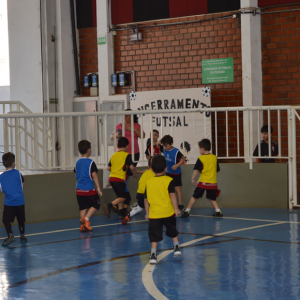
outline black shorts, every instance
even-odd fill
[[[98,210],[100,209],[100,198],[98,194],[94,194],[96,195],[87,196],[77,195],[77,201],[79,206],[79,210],[83,210],[88,209],[92,207],[93,207]]]
[[[26,221],[25,218],[25,207],[24,205],[18,206],[10,206],[4,205],[4,208],[2,222],[5,223],[10,223],[14,222],[16,216],[18,223],[23,223]]]
[[[131,201],[131,196],[129,192],[130,191],[126,192],[126,198],[124,202],[124,204],[129,205],[130,205]]]
[[[197,199],[202,198],[203,195],[205,191],[206,190],[206,198],[210,200],[214,200],[215,201],[217,197],[217,189],[204,189],[202,188],[196,187],[195,192],[194,190],[193,198]]]
[[[137,192],[136,198],[138,202],[138,204],[141,208],[145,208],[144,203],[144,197],[145,199],[144,194],[138,193]]]
[[[112,187],[114,191],[118,198],[125,198],[126,200],[126,186],[125,182],[111,181],[110,184]]]
[[[136,167],[140,158],[140,153],[135,153],[134,156],[134,160],[137,161],[133,163],[134,167]],[[129,167],[127,170],[127,173],[125,173],[129,176],[133,176],[133,174],[131,170],[130,169]]]
[[[166,173],[166,175],[172,178],[173,178],[173,179],[175,183],[175,187],[180,186],[178,187],[182,186],[182,184],[181,173],[177,175],[168,173]]]
[[[149,222],[149,226],[148,233],[151,244],[153,242],[159,242],[163,240],[163,224],[166,228],[166,235],[169,237],[174,238],[178,236],[178,232],[176,226],[176,219],[175,215],[172,216],[167,218],[155,219],[150,219]]]

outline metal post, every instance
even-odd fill
[[[240,145],[239,130],[239,111],[236,112],[237,122],[237,149],[238,157],[240,157]]]
[[[288,162],[289,182],[289,209],[292,209],[294,200],[293,199],[293,172],[292,168],[293,166],[292,159],[293,155],[292,151],[293,147],[292,138],[292,129],[293,125],[291,113],[291,108],[289,108],[287,112],[288,122]]]
[[[70,141],[69,139],[70,145],[69,144],[70,152],[70,165],[73,166],[74,164],[73,160],[74,158],[73,150],[74,142],[74,133],[73,122],[73,118],[72,116],[68,119],[70,120],[69,124],[70,128]]]
[[[62,169],[65,169],[66,167],[66,151],[65,134],[65,117],[61,117],[61,124],[60,128],[61,128],[60,132],[61,150],[61,157],[62,157],[61,161],[61,165]]]
[[[292,160],[293,186],[293,200],[292,205],[294,206],[298,204],[297,197],[298,193],[297,188],[297,158],[296,139],[296,128],[295,111],[292,107],[291,109],[292,123]]]
[[[28,169],[28,139],[27,124],[27,120],[28,122],[27,118],[24,118],[24,125],[25,141],[25,146],[24,144],[25,152],[25,168]]]
[[[281,138],[281,111],[279,110],[277,110],[278,124],[278,145],[279,157],[283,156],[282,155],[282,151]]]
[[[134,153],[135,155],[134,142],[134,122],[133,118],[134,120],[134,115],[131,115],[131,144],[132,158],[133,162],[137,162],[135,161],[135,157]]]
[[[98,118],[99,117],[95,116],[95,162],[97,166],[98,164],[98,144],[99,146],[98,137]]]
[[[229,157],[228,141],[228,111],[226,111],[225,115],[226,113],[226,157]]]
[[[34,125],[34,157],[35,165],[35,169],[38,169],[39,167],[39,159],[38,142],[38,133],[37,122],[37,118],[35,118],[33,119]]]
[[[107,134],[107,115],[105,115],[104,118],[103,134],[104,148],[104,163],[105,167],[107,166],[108,162],[108,151]]]
[[[216,152],[216,156],[218,156],[218,148],[217,133],[217,111],[215,111],[215,142]]]

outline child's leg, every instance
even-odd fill
[[[9,237],[13,236],[13,234],[12,227],[10,222],[3,222],[5,228],[8,236]]]
[[[118,205],[119,203],[123,203],[125,200],[125,198],[119,198],[121,197],[118,198],[111,202],[112,205],[115,206],[113,205]]]
[[[192,197],[189,202],[188,207],[187,205],[186,211],[187,211],[191,210],[195,203],[196,203],[197,199],[196,199],[193,197]]]
[[[84,218],[85,216],[86,218],[87,210],[88,209],[83,209],[85,210],[80,210],[80,219]]]
[[[20,233],[21,236],[25,234],[25,223],[23,222],[19,222],[18,225]]]
[[[178,204],[181,205],[182,205],[182,193],[180,187],[181,186],[177,186],[176,185],[175,190],[177,194],[178,200]]]
[[[93,207],[89,207],[91,208],[87,211],[86,216],[85,216],[88,221],[89,219],[89,217],[90,219],[97,210],[97,209]]]
[[[156,251],[153,253],[156,253],[158,243],[156,242],[152,242],[151,245],[151,254],[153,249],[154,250]]]
[[[220,211],[220,209],[218,205],[216,200],[212,200],[208,199],[211,203],[215,209],[216,211]]]

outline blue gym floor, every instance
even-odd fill
[[[164,241],[159,244],[159,263],[154,267],[148,265],[150,245],[148,241],[147,226],[143,213],[136,217],[126,226],[122,226],[114,214],[109,221],[105,216],[91,218],[91,223],[94,228],[92,233],[79,233],[79,219],[27,225],[25,230],[29,241],[26,245],[20,243],[19,237],[10,247],[0,249],[0,273],[1,299],[136,299],[140,300],[155,299],[273,299],[300,299],[300,258],[299,239],[300,211],[256,209],[223,209],[224,219],[209,217],[214,212],[210,209],[193,209],[190,219],[178,219],[179,240],[182,245],[182,258],[174,258],[172,253],[168,254],[173,242],[164,235]],[[1,243],[6,235],[3,227],[0,231]],[[13,227],[15,235],[19,235],[17,227]]]

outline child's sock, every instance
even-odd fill
[[[89,218],[85,217],[85,219],[89,221]]]
[[[156,256],[156,249],[151,249],[151,255],[154,253]]]
[[[215,212],[220,212],[220,209],[215,209]]]
[[[179,242],[173,242],[174,246],[174,248],[177,246],[179,246]]]
[[[185,212],[188,212],[189,213],[191,209],[190,208],[187,208],[186,207]]]

